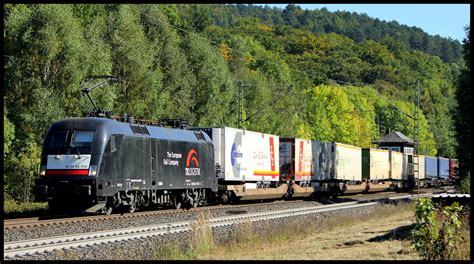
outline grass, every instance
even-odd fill
[[[29,217],[46,215],[48,212],[48,204],[46,203],[29,202],[19,203],[15,201],[7,198],[4,202],[4,217],[6,218]]]
[[[462,215],[461,220],[462,223],[460,231],[460,238],[461,242],[456,249],[455,256],[456,259],[463,260],[470,260],[470,225],[469,220],[470,214],[471,213],[467,212],[466,213]]]
[[[186,247],[176,245],[176,244],[167,243],[157,248],[155,254],[155,259],[160,260],[186,260],[197,259],[199,255],[206,254],[212,251],[215,247],[212,230],[208,222],[210,217],[208,212],[204,212],[200,211],[197,216],[197,219],[191,223],[191,235]]]
[[[200,256],[201,259],[231,259],[235,258],[244,259],[321,259],[308,251],[301,246],[313,244],[314,247],[321,247],[321,253],[324,259],[341,259],[346,258],[351,248],[356,247],[365,248],[369,243],[344,234],[343,230],[348,227],[352,226],[356,226],[374,219],[375,218],[383,219],[398,213],[405,213],[413,211],[413,205],[407,204],[395,207],[389,206],[379,205],[377,209],[367,213],[355,216],[342,215],[327,218],[325,222],[300,223],[291,219],[283,226],[264,228],[265,232],[260,236],[250,235],[251,239],[243,240],[233,239],[223,244],[217,252],[241,252],[244,254],[240,254],[229,255],[223,254],[216,256],[210,254]],[[348,259],[380,259],[382,256],[375,251],[362,249],[362,256]],[[332,240],[336,237],[341,238],[345,236],[349,236],[349,240],[341,239],[332,245],[325,246],[323,242]],[[253,254],[245,255],[245,252],[251,252],[258,251],[258,254]],[[407,252],[401,252],[398,254],[407,254]],[[390,259],[396,259],[396,255],[394,257]],[[405,242],[406,246],[409,242]]]
[[[194,259],[272,259],[284,257],[289,253],[293,253],[299,250],[302,243],[316,234],[328,234],[317,239],[318,246],[329,254],[333,254],[334,247],[330,246],[324,249],[320,242],[339,236],[342,228],[354,226],[376,219],[382,220],[398,214],[412,215],[414,208],[414,204],[402,204],[397,206],[380,205],[372,211],[355,216],[343,215],[325,218],[324,222],[315,221],[303,223],[290,218],[282,226],[275,226],[270,220],[252,224],[249,220],[234,225],[226,241],[216,242],[212,237],[212,231],[207,223],[208,217],[201,214],[193,224],[190,239],[187,246],[181,247],[171,244],[164,245],[157,249],[154,259],[161,259],[172,260],[183,259],[187,260]],[[375,244],[356,239],[349,240],[334,245],[343,251],[349,247],[358,246],[367,247],[367,244]],[[404,241],[404,246],[391,254],[397,255],[390,259],[397,259],[398,255],[413,255],[413,251],[409,247],[409,242]],[[377,259],[381,256],[376,252],[368,254],[364,251],[362,259]],[[337,255],[328,255],[329,259],[339,259]],[[318,259],[308,256],[303,259]]]

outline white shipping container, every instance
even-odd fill
[[[408,180],[409,167],[408,165],[409,163],[408,155],[403,154],[403,158],[402,171],[402,179],[404,180]],[[413,174],[413,170],[411,173]]]
[[[373,180],[380,180],[389,179],[390,165],[390,157],[389,152],[388,150],[376,149],[370,149],[370,179]]]
[[[212,128],[212,140],[214,145],[215,157],[215,161],[216,165],[220,165],[222,173],[218,176],[226,181],[234,181],[253,182],[262,181],[264,182],[279,181],[279,136],[239,129],[224,127],[226,128]]]
[[[295,181],[310,181],[312,174],[312,147],[311,140],[299,139],[296,138],[295,141]]]
[[[336,179],[341,180],[362,181],[362,149],[358,147],[353,146],[339,143],[335,143],[336,147],[336,174],[335,172]]]
[[[418,164],[419,165],[415,166],[415,170],[419,169],[418,170],[418,176],[420,180],[423,179],[425,179],[425,159],[424,155],[418,155]],[[417,177],[416,172],[415,174],[415,180]]]
[[[395,151],[390,151],[390,159],[391,179],[396,180],[402,180],[406,178],[406,171],[404,168],[404,162],[405,164],[404,156],[402,153]]]

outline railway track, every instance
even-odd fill
[[[106,243],[123,241],[163,235],[173,233],[190,231],[191,227],[192,221],[184,221],[180,222],[163,224],[133,228],[128,228],[81,234],[20,241],[5,243],[4,248],[4,255],[5,259],[46,252],[55,250],[77,248]],[[218,217],[209,219],[209,226],[216,227],[236,224],[248,221],[251,222],[306,214],[359,207],[371,206],[377,204],[375,202],[359,204],[355,202],[327,205],[276,211],[247,214],[241,214],[232,216]]]
[[[4,242],[4,257],[6,260],[11,259],[15,259],[36,254],[42,254],[56,250],[64,250],[91,246],[95,246],[107,243],[112,243],[165,235],[174,233],[187,232],[191,230],[194,221],[183,221],[129,228],[117,229],[95,232],[66,235],[36,239],[8,242]],[[379,202],[369,201],[360,202],[354,201],[341,203],[288,209],[254,213],[246,213],[229,216],[224,216],[211,218],[206,221],[208,225],[213,228],[224,226],[228,226],[245,222],[253,222],[288,217],[347,209],[351,209],[376,205]],[[433,196],[430,192],[425,194],[400,196],[381,199],[382,200],[414,199],[425,196]]]
[[[92,221],[98,221],[111,220],[126,219],[142,217],[152,217],[161,215],[182,213],[184,209],[162,209],[164,210],[148,211],[144,211],[132,213],[125,213],[121,214],[119,213],[105,216],[103,215],[98,215],[74,217],[63,216],[53,217],[46,219],[41,219],[40,217],[22,218],[4,220],[4,230],[28,227],[38,227],[54,225],[59,225],[72,223],[76,223]],[[237,208],[247,206],[261,206],[278,203],[288,203],[297,202],[300,200],[291,200],[289,201],[276,201],[252,204],[251,203],[247,203],[235,205],[218,205],[194,208],[188,211],[193,212],[215,210],[230,208]],[[335,200],[351,199],[356,200],[360,198],[370,200],[379,200],[379,199],[390,195],[397,194],[396,192],[384,192],[382,193],[375,193],[360,195],[349,195],[341,196]],[[432,192],[434,193],[447,191],[445,189],[437,189],[433,190],[429,189],[423,189],[422,192]],[[329,200],[325,200],[331,203],[338,203]]]
[[[144,211],[139,212],[107,215],[98,215],[74,217],[61,217],[50,219],[41,219],[38,217],[12,219],[4,220],[4,230],[8,229],[28,227],[37,227],[53,225],[60,225],[64,224],[85,222],[92,221],[98,221],[111,220],[126,219],[142,217],[155,216],[170,214],[178,214],[183,212],[183,209],[162,209],[164,210]],[[194,208],[187,211],[191,212],[208,211],[230,208],[237,208],[247,206],[262,206],[270,204],[283,203],[288,203],[297,202],[297,200],[292,200],[288,201],[275,201],[256,204],[222,205],[217,205]]]

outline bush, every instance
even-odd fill
[[[470,175],[467,176],[463,178],[456,184],[455,188],[458,192],[466,194],[470,194]]]
[[[421,198],[418,203],[415,209],[415,214],[416,220],[415,227],[412,234],[412,242],[415,248],[423,259],[430,260],[445,260],[457,258],[458,254],[457,250],[461,243],[460,229],[461,227],[460,214],[462,207],[456,202],[449,206],[435,208],[430,198]]]
[[[47,203],[27,202],[20,203],[12,199],[8,195],[4,195],[4,217],[7,218],[26,217],[46,215],[48,212],[48,207]]]

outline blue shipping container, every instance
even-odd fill
[[[445,179],[449,178],[449,159],[446,158],[438,157],[438,175],[440,179]]]
[[[433,157],[425,156],[425,177],[428,178],[438,178],[438,159],[435,157]]]

